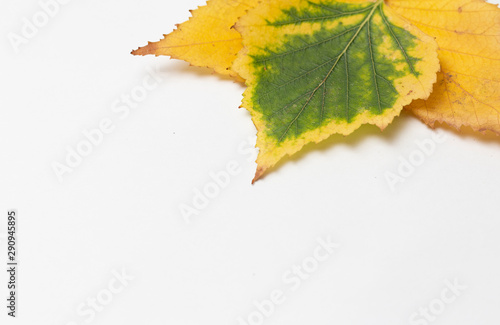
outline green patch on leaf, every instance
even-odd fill
[[[417,38],[409,32],[400,27],[391,24],[382,10],[382,0],[375,3],[355,4],[337,2],[312,3],[306,8],[290,8],[282,11],[276,20],[266,22],[274,28],[295,30],[297,34],[285,33],[278,46],[261,49],[260,53],[252,56],[255,71],[256,85],[253,91],[254,109],[262,114],[264,120],[269,126],[266,134],[280,142],[298,137],[306,132],[326,125],[333,121],[351,122],[360,114],[367,111],[374,115],[380,115],[392,108],[400,95],[394,82],[410,74],[418,76],[416,65],[422,59],[408,54],[416,45]]]

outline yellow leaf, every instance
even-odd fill
[[[500,9],[495,5],[489,4],[482,0],[451,0],[447,1],[429,0],[425,1],[417,0],[390,0],[386,3],[397,12],[427,34],[435,37],[439,47],[438,52],[442,69],[438,76],[438,80],[429,99],[414,101],[407,109],[411,111],[426,123],[433,127],[435,122],[446,123],[459,129],[463,126],[470,126],[473,130],[482,131],[490,130],[500,135]]]
[[[437,45],[433,38],[426,35],[384,5],[383,1],[285,0],[263,2],[240,19],[235,28],[243,35],[243,48],[232,68],[246,81],[248,87],[244,94],[243,106],[249,110],[258,131],[257,145],[260,149],[257,160],[258,166],[254,181],[285,156],[294,154],[306,144],[312,142],[317,143],[336,133],[348,135],[364,124],[373,124],[383,129],[414,99],[428,98],[436,79],[439,64],[436,51]]]
[[[157,56],[164,55],[187,61],[196,66],[213,68],[218,73],[238,78],[231,69],[231,65],[242,47],[240,34],[232,28],[238,18],[244,15],[246,11],[257,4],[259,0],[209,0],[206,5],[192,11],[192,17],[187,21],[178,25],[178,29],[167,35],[164,35],[164,39],[154,43],[150,43],[146,46],[132,52],[135,55],[144,55],[153,54]]]

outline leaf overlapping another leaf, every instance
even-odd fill
[[[442,68],[432,94],[427,101],[417,100],[407,108],[429,125],[434,126],[435,122],[446,123],[457,128],[468,126],[477,131],[484,131],[489,130],[500,134],[500,9],[496,6],[481,0],[423,1],[417,0],[389,0],[388,5],[415,25],[424,32],[435,37],[439,46],[438,53]]]
[[[433,39],[397,16],[380,1],[374,2],[349,2],[321,0],[288,0],[263,3],[241,18],[236,27],[243,37],[244,50],[240,53],[233,67],[246,81],[248,87],[244,95],[243,106],[250,111],[258,131],[257,145],[260,149],[256,179],[283,157],[294,153],[310,142],[319,142],[336,133],[348,135],[363,124],[375,124],[383,130],[404,107],[414,99],[429,97],[439,66],[436,51],[437,45]]]

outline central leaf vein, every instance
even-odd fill
[[[321,82],[314,89],[308,98],[299,111],[293,119],[288,125],[284,132],[280,137],[278,142],[282,142],[292,126],[299,118],[314,97],[317,92],[325,83],[334,71],[338,64],[340,60],[347,52],[349,48],[367,23],[369,22],[373,15],[375,11],[381,4],[384,0],[378,0],[371,8],[370,12],[361,24],[356,32],[353,36],[349,41],[339,56],[337,57],[335,62],[331,68]],[[349,122],[348,106],[347,102],[347,119]],[[347,55],[346,57],[346,66],[347,64]]]
[[[379,113],[383,112],[382,111],[381,103],[381,99],[378,82],[377,79],[377,71],[375,66],[375,62],[373,52],[373,47],[371,35],[371,26],[370,22],[368,22],[367,26],[367,30],[368,36],[367,34],[368,39],[370,54],[370,59],[372,67],[373,73],[373,78],[375,86],[377,96],[377,100]]]

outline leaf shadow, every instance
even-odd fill
[[[340,144],[351,147],[355,147],[359,145],[368,138],[377,138],[387,143],[389,143],[397,139],[397,135],[402,132],[407,124],[411,122],[411,117],[407,114],[403,114],[393,121],[386,129],[382,131],[377,126],[365,124],[350,135],[346,136],[338,134],[334,134],[325,140],[319,143],[309,143],[303,147],[300,151],[293,155],[281,160],[273,167],[266,172],[259,180],[265,178],[272,171],[276,171],[280,169],[284,166],[291,163],[295,163],[303,158],[312,152],[325,152],[329,150],[334,146]]]
[[[460,137],[480,142],[484,144],[496,144],[500,147],[500,134],[498,134],[488,130],[483,132],[474,131],[471,127],[463,126],[459,129],[451,126],[445,123],[436,122],[436,125],[433,127],[429,127],[432,129],[441,129],[454,134]]]
[[[175,59],[171,59],[168,65],[168,71],[178,74],[186,74],[188,73],[200,78],[215,77],[222,81],[229,81],[241,84],[242,83],[229,76],[217,73],[214,69],[206,67],[200,67],[192,65],[184,61],[179,60]]]

